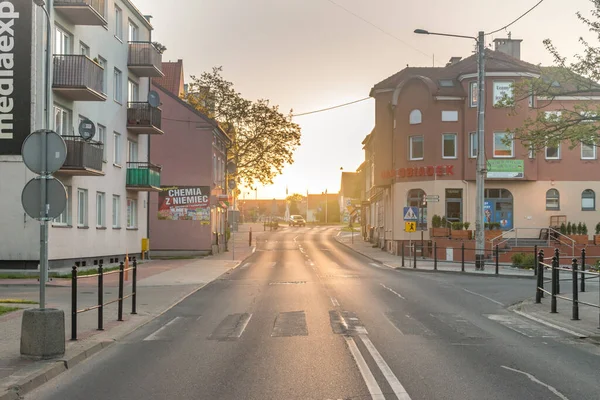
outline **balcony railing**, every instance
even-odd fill
[[[129,42],[128,65],[129,69],[139,77],[163,77],[162,68],[162,55],[154,45],[152,42]]]
[[[65,141],[67,149],[67,156],[65,162],[60,170],[61,173],[72,175],[89,175],[93,176],[104,175],[102,171],[103,160],[103,143],[94,141],[86,141],[79,136],[62,136]]]
[[[55,92],[75,101],[106,101],[106,96],[103,92],[104,69],[90,58],[84,55],[54,55],[54,67],[53,88]]]
[[[160,181],[161,167],[147,162],[127,162],[127,168],[126,185],[128,190],[149,191],[160,191]]]
[[[156,107],[152,107],[148,102],[129,102],[127,112],[127,126],[128,130],[141,134],[161,134],[165,133],[161,129],[162,121],[161,110]]]
[[[106,0],[54,0],[54,8],[68,20],[75,25],[87,25],[106,26],[107,22],[105,13],[106,5]]]

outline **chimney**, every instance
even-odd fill
[[[512,39],[510,33],[508,38],[494,39],[494,50],[498,51],[520,60],[521,59],[520,54],[520,48],[522,40],[520,39]]]
[[[446,63],[446,67],[453,65],[461,61],[462,57],[451,57],[451,58],[447,64]]]

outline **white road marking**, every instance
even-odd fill
[[[382,283],[380,283],[381,286],[394,294],[400,298],[404,300],[407,300],[403,296],[392,289],[386,286]]]
[[[488,297],[478,293],[468,290],[463,288],[464,291],[477,296],[481,297],[490,301],[501,306],[504,306],[504,304],[500,302]]]
[[[352,337],[344,337],[351,353],[357,365],[365,383],[373,400],[385,400],[385,397],[382,392],[375,378],[369,368]]]
[[[360,335],[360,337],[369,352],[377,364],[379,368],[394,392],[396,396],[400,400],[412,400],[406,390],[394,374],[389,366],[375,347],[368,337],[364,335]]]
[[[376,263],[370,263],[370,265],[376,268],[381,269],[385,269],[382,266]]]
[[[238,338],[241,337],[249,322],[253,314],[249,314],[248,317],[243,323],[240,330],[238,335],[236,335]]]
[[[146,337],[143,341],[151,341],[158,340],[162,339],[161,334],[171,325],[182,319],[182,317],[175,317],[175,318],[157,330],[153,333]]]
[[[533,316],[518,310],[514,310],[515,313],[529,319],[539,323],[550,327],[554,329],[562,331],[577,337],[580,338],[585,338],[589,335],[585,335],[562,327],[551,323],[539,318]]]
[[[522,374],[526,376],[532,381],[540,385],[545,387],[559,398],[563,400],[569,400],[569,399],[553,387],[539,380],[534,376],[526,372],[505,366],[501,366],[502,368],[518,373]]]
[[[249,267],[251,264],[252,263],[246,263],[241,267],[240,268],[240,269],[244,269]]]
[[[340,305],[337,299],[333,297],[330,297],[331,302],[334,307],[339,307]]]

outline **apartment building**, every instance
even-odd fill
[[[376,127],[363,141],[365,152],[366,223],[370,239],[393,252],[398,242],[415,236],[404,231],[403,207],[414,206],[420,210],[418,225],[427,240],[432,215],[444,216],[450,221],[470,222],[474,227],[475,215],[475,187],[477,143],[476,131],[477,121],[477,69],[476,54],[464,59],[454,56],[444,68],[420,68],[408,67],[375,85],[370,92],[375,101]],[[517,114],[513,115],[499,103],[503,96],[513,96],[512,84],[526,78],[543,78],[556,88],[566,83],[553,80],[550,69],[520,60],[521,40],[496,38],[494,50],[486,49],[485,103],[485,156],[487,160],[487,173],[485,183],[485,206],[486,222],[499,222],[503,230],[550,227],[552,217],[563,216],[574,222],[587,221],[588,225],[596,225],[596,195],[600,190],[600,172],[596,146],[583,144],[570,148],[570,142],[538,151],[533,151],[511,137],[509,132],[522,125],[527,117],[535,115],[534,106],[543,106],[547,113],[551,114],[562,108],[571,109],[582,101],[600,101],[600,93],[587,93],[585,98],[565,94],[551,101],[537,96],[517,100]],[[426,195],[438,196],[439,201],[424,202]]]
[[[151,77],[161,76],[161,53],[153,43],[151,18],[143,15],[129,0],[55,0],[45,2],[50,14],[52,55],[51,76],[52,104],[52,128],[63,137],[67,146],[67,160],[61,169],[53,175],[66,186],[68,198],[64,213],[49,224],[49,250],[50,268],[74,265],[96,265],[101,259],[106,263],[120,259],[127,253],[133,255],[140,253],[142,240],[148,236],[148,192],[160,188],[160,168],[149,163],[149,136],[162,134],[160,108],[151,106],[148,101]],[[1,18],[11,14],[14,18],[15,66],[20,87],[11,94],[19,120],[14,123],[14,134],[10,135],[5,124],[0,139],[0,268],[37,268],[39,261],[39,222],[24,214],[20,199],[22,188],[34,176],[23,164],[20,149],[27,134],[44,126],[46,16],[41,8],[28,0],[8,0],[2,3]],[[79,121],[90,119],[96,127],[95,137],[88,142],[78,134]]]

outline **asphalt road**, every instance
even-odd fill
[[[205,287],[151,323],[25,397],[29,400],[70,400],[257,399],[426,399],[519,399],[599,399],[600,395],[597,374],[600,369],[599,348],[521,317],[507,310],[508,306],[532,295],[533,280],[396,271],[373,263],[336,242],[333,237],[337,231],[325,228],[286,228],[281,231],[264,234],[256,253],[241,266]]]

